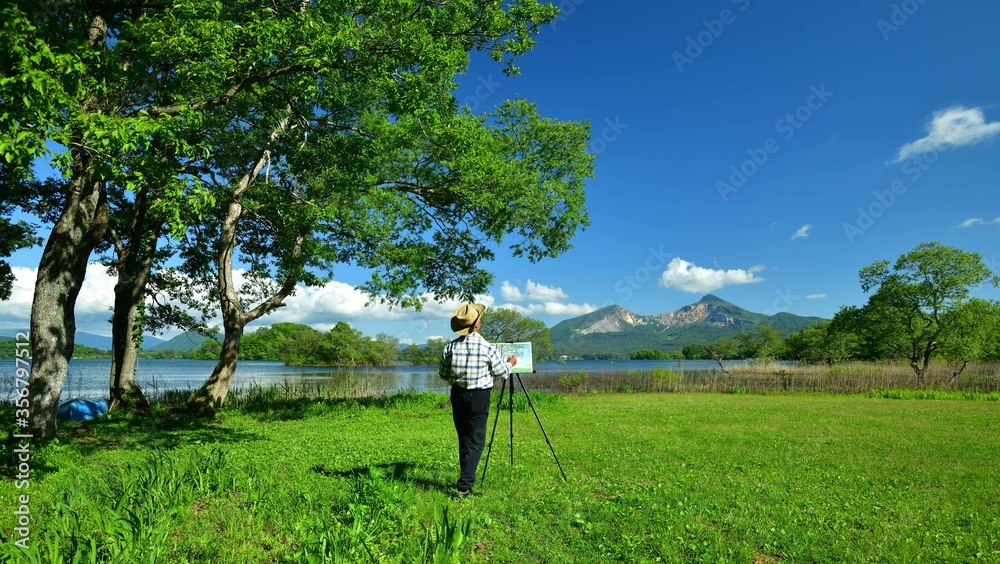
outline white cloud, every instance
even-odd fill
[[[987,123],[981,108],[968,108],[961,106],[954,106],[943,110],[936,112],[927,126],[927,135],[900,148],[894,162],[901,162],[910,157],[946,148],[970,145],[984,141],[1000,133],[1000,122]]]
[[[805,299],[813,300],[816,299],[822,299],[827,297],[827,295],[825,294],[810,294],[805,297]]]
[[[581,304],[566,304],[554,302],[548,302],[544,303],[531,303],[526,305],[510,304],[505,304],[497,307],[514,309],[523,315],[529,316],[538,315],[566,315],[577,316],[596,311],[599,307],[587,303]]]
[[[599,307],[584,303],[580,304],[564,303],[570,297],[560,288],[544,285],[528,280],[523,290],[507,281],[502,282],[500,290],[501,298],[509,303],[498,306],[513,309],[526,316],[539,315],[582,315],[599,309]],[[522,305],[514,302],[531,302]]]
[[[992,220],[985,220],[982,218],[971,218],[964,221],[957,226],[960,228],[969,228],[974,226],[983,225],[1000,225],[1000,216]]]
[[[526,283],[523,291],[519,288],[511,284],[506,280],[502,282],[500,291],[502,299],[512,302],[537,301],[548,302],[555,301],[557,302],[566,300],[570,297],[560,288],[538,284],[529,279]]]
[[[793,240],[800,238],[805,238],[809,236],[809,230],[811,229],[811,225],[806,224],[799,229],[793,234],[792,239]]]
[[[524,301],[526,298],[521,289],[511,284],[506,280],[501,283],[500,293],[502,298],[507,301],[516,302]]]
[[[454,311],[465,302],[460,300],[434,301],[430,295],[423,295],[424,303],[421,311],[396,307],[391,308],[376,301],[366,305],[369,299],[367,295],[356,287],[339,281],[332,281],[321,287],[296,286],[295,294],[285,300],[285,307],[277,309],[265,318],[268,323],[289,322],[301,323],[319,327],[324,324],[331,326],[338,321],[356,319],[392,321],[410,321],[426,327],[428,322],[450,318]],[[495,300],[488,295],[476,296],[476,301],[491,307]]]
[[[762,282],[764,279],[754,275],[766,268],[762,266],[754,266],[747,270],[737,269],[728,270],[703,268],[679,258],[673,258],[659,279],[659,285],[666,288],[697,293],[713,291],[728,286]]]
[[[87,265],[87,272],[76,303],[76,322],[78,330],[101,335],[110,336],[111,328],[109,321],[114,300],[114,287],[116,279],[108,274],[107,269],[99,263],[93,262]],[[21,267],[11,267],[15,278],[10,300],[3,302],[0,317],[0,328],[5,329],[23,330],[28,328],[37,274],[36,269]]]

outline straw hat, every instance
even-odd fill
[[[453,331],[459,335],[468,335],[475,324],[486,308],[486,305],[476,303],[474,304],[467,304],[460,307],[456,310],[451,319],[451,327]]]

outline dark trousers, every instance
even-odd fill
[[[460,476],[456,484],[459,491],[467,491],[471,490],[475,481],[475,476],[485,443],[491,389],[465,389],[454,385],[451,389],[451,399],[454,423],[458,436],[460,471]]]

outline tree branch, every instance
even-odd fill
[[[190,104],[177,104],[166,106],[153,106],[145,108],[146,112],[153,116],[177,115],[186,110],[199,110],[226,105],[238,94],[250,86],[262,82],[266,82],[281,76],[307,71],[316,71],[320,67],[312,65],[290,65],[271,72],[247,78],[234,85],[228,90],[217,97]]]

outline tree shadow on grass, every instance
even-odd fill
[[[33,481],[41,479],[62,469],[50,461],[49,446],[57,444],[71,449],[86,457],[102,451],[120,450],[124,453],[135,450],[153,450],[170,451],[186,445],[197,444],[243,443],[261,439],[255,433],[229,428],[210,420],[199,419],[181,414],[170,415],[126,416],[107,415],[86,421],[60,423],[58,441],[29,442],[13,437],[13,432],[0,442],[0,474],[14,478],[23,473],[20,469],[22,463],[27,464],[28,471],[26,477]]]
[[[67,423],[60,427],[63,440],[85,456],[98,451],[119,448],[132,448],[170,450],[186,445],[202,443],[242,443],[261,439],[256,434],[243,430],[229,428],[213,420],[203,419],[180,413],[170,413],[165,415],[102,417],[79,423]]]
[[[313,466],[311,470],[316,473],[329,477],[352,479],[361,477],[372,478],[381,478],[411,484],[425,491],[435,490],[450,494],[454,489],[454,483],[447,483],[427,477],[430,471],[427,467],[411,462],[399,461],[395,462],[356,467],[348,470],[332,470],[321,464]]]

